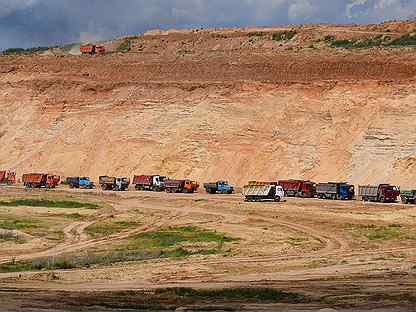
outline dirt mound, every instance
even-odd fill
[[[126,53],[112,53],[101,57],[63,56],[4,56],[0,58],[0,126],[0,167],[16,169],[19,174],[28,171],[47,171],[65,175],[89,175],[95,177],[105,174],[161,173],[177,177],[192,177],[200,180],[225,179],[240,184],[252,179],[305,178],[316,180],[349,180],[355,183],[393,182],[406,187],[414,186],[416,141],[415,133],[416,59],[413,48],[389,46],[389,42],[412,32],[416,24],[411,22],[364,26],[310,25],[288,28],[225,29],[219,30],[154,31],[141,36],[128,38],[130,51]],[[351,48],[335,47],[333,42],[341,40],[353,42]],[[111,41],[116,52],[116,42],[124,44],[125,40]]]

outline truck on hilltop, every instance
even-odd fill
[[[358,192],[359,197],[364,201],[368,201],[386,203],[391,203],[396,202],[398,197],[400,194],[400,189],[396,186],[388,184],[382,184],[378,185],[360,185]]]
[[[234,186],[230,185],[228,182],[222,181],[218,181],[216,182],[204,183],[204,185],[203,185],[207,193],[212,194],[220,193],[221,194],[232,194],[234,191]]]
[[[101,46],[93,44],[85,44],[80,46],[80,50],[81,54],[86,55],[101,55],[105,54],[106,51],[104,46]]]

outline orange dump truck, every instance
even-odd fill
[[[60,177],[55,175],[42,174],[36,173],[32,173],[28,174],[24,174],[22,178],[23,185],[27,188],[54,188],[58,185],[60,181]]]
[[[165,191],[169,193],[192,193],[196,192],[200,185],[196,182],[191,180],[179,180],[167,179],[169,180],[165,180]]]
[[[7,171],[0,171],[0,184],[2,184],[11,185],[16,184],[16,174],[15,172]]]
[[[98,54],[100,55],[105,54],[106,51],[104,46],[98,46],[90,44],[86,44],[88,45],[81,45],[80,47],[80,51],[82,54],[89,55],[87,54],[92,55]]]

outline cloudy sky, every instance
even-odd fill
[[[153,28],[216,27],[239,26],[262,26],[307,23],[373,23],[396,19],[407,19],[416,17],[416,0],[0,0],[0,50],[12,47],[24,47],[58,45],[66,43],[110,38],[130,34],[137,34]]]

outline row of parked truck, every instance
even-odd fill
[[[277,182],[264,182],[252,181],[243,187],[243,194],[247,201],[273,200],[279,201],[286,197],[316,198],[334,200],[352,200],[356,198],[355,186],[344,182],[315,183],[311,181],[299,180],[281,180]],[[132,182],[137,191],[147,191],[177,193],[193,193],[197,191],[200,185],[196,182],[188,179],[173,179],[160,175],[135,175]],[[388,184],[378,185],[359,185],[357,195],[360,200],[378,202],[396,202],[399,196],[404,204],[416,204],[416,190],[406,191],[400,191],[399,187]],[[26,188],[56,188],[61,182],[61,178],[56,175],[31,173],[22,175],[22,182]],[[127,191],[130,185],[130,179],[126,177],[99,176],[99,186],[105,191]],[[235,187],[224,181],[218,181],[203,184],[205,191],[210,194],[231,194],[235,192]],[[69,177],[63,182],[71,188],[90,189],[97,187],[88,177]],[[0,184],[11,185],[16,183],[16,173],[11,171],[0,171]]]

